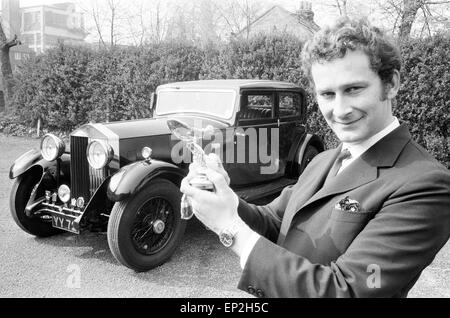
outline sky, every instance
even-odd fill
[[[384,2],[381,0],[348,0],[347,2],[351,4],[351,9],[349,13],[351,15],[367,16],[374,24],[388,30],[392,28],[393,22],[384,15],[380,14],[380,8],[379,3]],[[85,11],[85,22],[87,30],[91,34],[85,39],[89,42],[98,41],[95,26],[90,9],[92,4],[96,0],[20,0],[21,7],[46,4],[50,4],[66,2],[73,2],[79,4],[81,8],[80,11]],[[320,27],[324,27],[338,16],[338,12],[337,8],[330,6],[335,4],[336,0],[310,0],[314,14],[314,20]],[[279,5],[291,12],[296,12],[300,6],[300,0],[248,0],[249,2],[256,3],[262,8],[261,12],[263,13],[274,5]],[[159,0],[163,6],[165,6],[169,3],[181,4],[195,0]],[[152,7],[158,0],[140,0],[147,5]],[[97,0],[101,3],[106,3],[108,0]],[[131,3],[135,4],[134,0],[130,0],[126,4]],[[229,0],[221,0],[225,2]]]
[[[275,5],[279,5],[289,11],[294,12],[298,10],[300,6],[300,0],[248,0],[251,2],[259,3],[264,10],[262,10],[263,13]],[[65,2],[72,2],[76,3],[86,10],[94,0],[20,0],[20,6],[25,7],[39,5],[46,5]],[[315,22],[321,27],[329,21],[332,20],[333,14],[330,15],[327,11],[335,11],[326,7],[325,10],[318,2],[335,1],[333,0],[322,0],[320,1],[312,1],[312,8],[315,12]],[[98,40],[96,35],[95,26],[92,16],[89,14],[85,14],[85,21],[87,29],[91,33],[85,40],[89,42],[93,42]],[[193,1],[191,0],[170,0],[165,2],[179,3],[181,4],[185,1]],[[150,4],[158,1],[155,0],[143,0]],[[102,3],[102,0],[97,1]],[[322,12],[319,14],[316,12]]]
[[[333,0],[325,0],[317,1],[309,1],[312,3],[313,11],[315,11],[315,19],[316,23],[320,26],[326,25],[332,18],[337,16],[337,13],[333,14],[332,12],[337,10],[332,9],[328,6],[321,4],[328,2],[333,2]],[[259,2],[263,6],[269,8],[274,5],[280,5],[289,11],[293,12],[299,9],[300,4],[300,0],[251,0],[249,1]],[[65,2],[64,0],[20,0],[21,7],[45,4],[51,4]],[[90,0],[67,0],[67,2],[70,2],[80,3],[85,6],[89,5]],[[375,4],[375,0],[364,0],[365,4],[369,3]],[[370,11],[364,10],[363,14],[370,15]],[[192,1],[190,0],[175,0],[181,3],[184,1]],[[147,0],[148,2],[152,2],[152,0]],[[352,2],[358,2],[358,0],[354,1]]]

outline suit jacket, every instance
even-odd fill
[[[240,200],[238,211],[242,219],[254,230],[263,236],[257,242],[249,256],[237,287],[258,296],[279,297],[405,297],[425,267],[429,265],[450,236],[450,172],[411,139],[408,129],[402,125],[379,141],[323,187],[324,182],[329,170],[340,151],[340,147],[321,153],[313,159],[295,184],[284,189],[278,198],[266,206],[255,206]],[[360,210],[356,212],[342,210],[336,204],[346,196],[359,202]]]

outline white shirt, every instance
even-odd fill
[[[361,156],[365,152],[384,137],[400,126],[398,119],[395,116],[393,122],[385,128],[373,136],[366,140],[362,142],[357,144],[353,144],[343,143],[342,149],[348,149],[351,155],[351,157],[343,160],[340,168],[337,174],[341,172],[355,160]]]
[[[371,147],[384,137],[400,126],[398,119],[395,116],[393,122],[381,131],[376,134],[368,139],[358,144],[351,144],[343,143],[342,149],[347,149],[351,152],[351,157],[347,159],[343,160],[340,170],[339,169],[338,174],[342,171]],[[260,237],[260,235],[253,231],[250,237],[243,248],[240,259],[240,265],[243,270],[247,261],[248,257],[256,243]]]

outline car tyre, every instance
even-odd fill
[[[110,215],[107,232],[108,244],[113,255],[120,263],[138,272],[146,271],[165,263],[171,256],[179,244],[185,230],[187,221],[180,219],[180,209],[181,193],[178,187],[171,182],[163,179],[157,179],[152,181],[134,195],[122,201],[115,203]]]
[[[26,205],[28,202],[34,187],[38,184],[39,178],[30,173],[17,177],[13,185],[10,195],[10,211],[15,222],[21,229],[30,234],[39,237],[47,237],[64,232],[62,230],[52,227],[51,219],[45,220],[38,217],[30,217],[26,215],[25,210]]]

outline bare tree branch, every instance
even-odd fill
[[[98,13],[97,11],[96,13],[94,7],[93,9],[93,17],[97,32],[98,35],[101,42],[103,46],[105,46],[105,42],[103,38],[101,28]]]
[[[434,1],[436,2],[431,1],[427,1],[426,4],[429,5],[437,5],[446,4],[450,3],[450,1]]]

